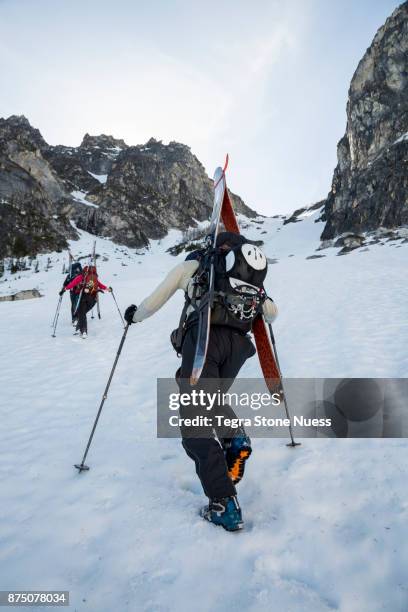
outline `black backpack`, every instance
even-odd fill
[[[81,264],[78,260],[77,262],[73,262],[70,266],[69,272],[63,284],[64,288],[65,287],[77,276],[82,273],[82,266]]]
[[[245,334],[251,331],[253,322],[262,309],[263,303],[267,297],[263,285],[267,272],[267,261],[265,256],[256,245],[241,235],[230,232],[221,232],[217,238],[216,248],[193,252],[185,260],[195,259],[199,261],[199,266],[193,278],[193,296],[185,295],[185,303],[181,316],[178,328],[171,333],[171,342],[177,353],[181,353],[185,333],[189,327],[198,322],[200,302],[201,298],[208,292],[210,261],[214,260],[214,293],[211,317],[211,325],[227,326]],[[191,306],[193,310],[187,317],[187,311]],[[256,264],[256,268],[249,264],[249,260]]]

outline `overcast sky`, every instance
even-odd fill
[[[211,175],[216,166],[222,164],[226,152],[230,153],[229,186],[243,197],[247,204],[266,215],[287,212],[323,199],[329,190],[336,159],[336,144],[345,131],[347,91],[354,70],[377,30],[400,2],[392,0],[227,0],[201,2],[193,0],[0,0],[0,70],[1,80],[0,117],[23,113],[50,144],[79,145],[84,134],[109,133],[131,144],[142,144],[152,136],[165,142],[176,140],[189,145]]]

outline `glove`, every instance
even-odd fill
[[[62,296],[64,294],[65,290],[66,289],[61,289],[59,292],[59,296]]]
[[[124,317],[126,321],[129,325],[133,323],[134,323],[133,318],[133,317],[137,310],[137,306],[135,305],[130,305],[126,310],[124,314]]]
[[[112,292],[112,287],[108,287],[107,291],[108,289],[108,292]]]
[[[267,297],[264,303],[263,304],[263,312],[265,319],[268,324],[272,324],[275,320],[278,314],[278,310],[276,305],[272,299],[268,297]]]

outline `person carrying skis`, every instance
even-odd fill
[[[98,292],[112,291],[112,288],[105,285],[99,281],[95,266],[90,265],[84,267],[83,271],[79,274],[60,291],[58,295],[62,295],[64,291],[77,289],[79,292],[76,308],[74,315],[76,318],[76,328],[73,335],[80,334],[83,339],[87,338],[87,312],[93,308],[96,302]]]
[[[254,355],[256,351],[248,333],[257,314],[262,312],[267,322],[272,323],[277,315],[277,307],[271,298],[266,297],[263,286],[267,271],[267,260],[261,250],[243,236],[230,232],[221,232],[217,237],[215,253],[215,298],[212,310],[209,342],[204,367],[199,380],[201,388],[205,386],[206,392],[220,390],[225,394],[246,360]],[[230,531],[235,531],[243,527],[242,514],[238,503],[235,485],[240,481],[243,475],[245,462],[252,452],[250,440],[243,428],[236,430],[216,430],[209,428],[192,429],[181,427],[182,444],[188,456],[195,462],[196,470],[209,503],[202,511],[203,518]],[[181,392],[191,391],[190,378],[193,366],[198,332],[198,316],[200,297],[205,296],[205,251],[196,251],[188,256],[186,260],[172,269],[160,285],[137,307],[133,304],[126,309],[125,318],[128,324],[140,322],[151,316],[164,305],[177,289],[184,290],[186,300],[179,326],[172,334],[172,345],[182,357],[181,366],[175,375]],[[180,417],[193,417],[199,414],[205,414],[206,406],[200,406],[196,412],[190,407],[180,407]],[[231,407],[224,405],[217,407],[218,412],[232,418],[236,416]]]
[[[65,289],[70,282],[80,274],[82,273],[82,267],[80,262],[75,262],[70,265],[69,272],[65,279],[63,284],[62,289]],[[75,327],[76,323],[76,316],[75,312],[80,292],[80,288],[77,286],[70,290],[71,310],[72,323]],[[59,295],[62,295],[61,291]]]

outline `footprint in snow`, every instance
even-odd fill
[[[174,453],[175,454],[167,453],[169,454],[164,454],[160,456],[161,460],[169,460],[174,459],[178,456]]]
[[[202,492],[201,487],[199,483],[192,480],[180,480],[179,485],[180,489],[184,491],[193,493],[195,495],[202,495]]]

